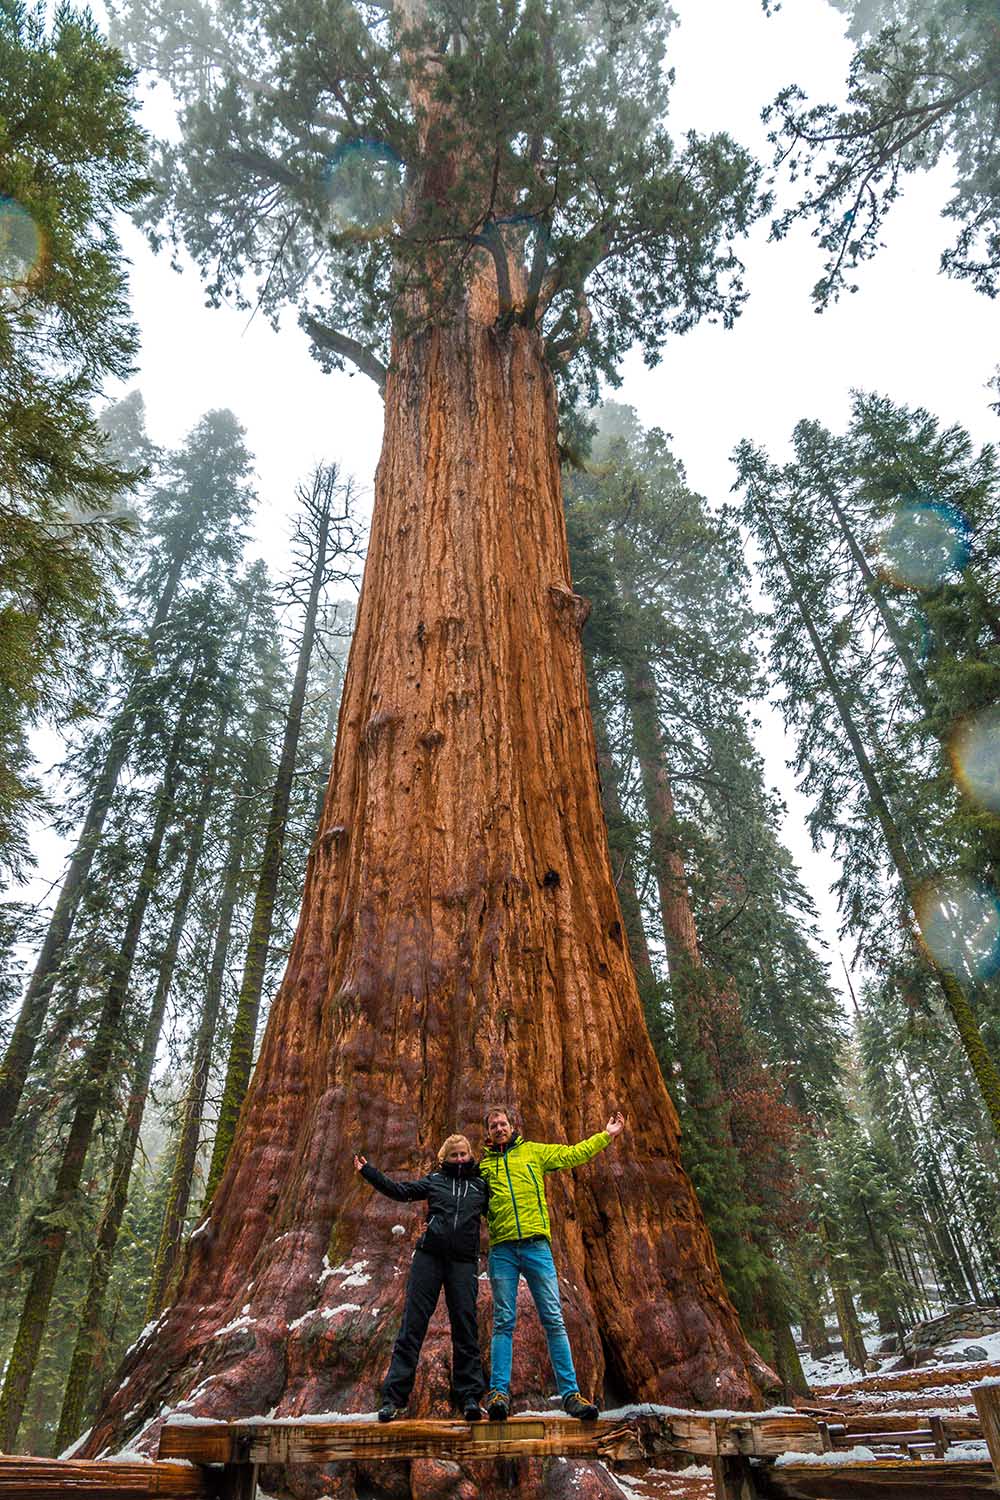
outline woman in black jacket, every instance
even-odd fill
[[[480,1223],[487,1206],[487,1187],[465,1136],[451,1135],[438,1150],[439,1168],[418,1181],[393,1181],[368,1164],[365,1157],[354,1155],[354,1167],[374,1188],[398,1202],[427,1200],[427,1223],[414,1252],[400,1331],[396,1340],[378,1414],[379,1421],[387,1422],[402,1414],[412,1391],[419,1354],[443,1285],[452,1331],[452,1384],[466,1421],[479,1421],[482,1415],[479,1403],[486,1386],[480,1354],[476,1311]]]

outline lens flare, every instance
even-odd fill
[[[994,705],[971,716],[960,723],[951,739],[950,752],[954,773],[961,788],[972,800],[991,811],[1000,814],[1000,705]]]
[[[1000,970],[1000,900],[991,888],[960,876],[953,876],[925,885],[918,894],[915,905],[923,942],[930,955],[940,967],[952,971],[960,978],[987,979]]]
[[[970,536],[968,523],[958,508],[944,501],[932,500],[908,500],[900,503],[882,539],[884,569],[889,578],[899,586],[919,590],[933,590],[965,568],[969,557]]]
[[[7,305],[15,305],[25,298],[39,278],[44,260],[44,241],[41,231],[29,211],[11,197],[0,196],[0,300]]]
[[[403,164],[397,153],[384,143],[369,138],[344,143],[338,146],[327,164],[324,174],[324,187],[333,226],[338,233],[365,239],[379,237],[389,232],[401,212],[403,189]]]

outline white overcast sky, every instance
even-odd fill
[[[693,487],[718,504],[733,483],[729,454],[744,435],[783,456],[795,421],[811,416],[836,429],[846,424],[852,387],[878,390],[903,403],[924,405],[947,422],[961,421],[980,442],[998,437],[985,386],[997,362],[1000,305],[937,273],[938,261],[953,228],[939,216],[951,179],[946,167],[910,180],[886,227],[884,251],[860,274],[861,290],[818,317],[808,295],[820,272],[820,252],[806,230],[770,245],[763,224],[741,252],[747,264],[751,301],[732,332],[707,324],[672,342],[654,371],[630,356],[616,399],[633,404],[644,423],[668,430]],[[244,425],[256,459],[262,499],[256,544],[272,563],[281,557],[294,485],[317,460],[335,460],[370,488],[381,442],[382,403],[366,378],[321,373],[290,313],[277,334],[260,315],[207,309],[196,272],[176,273],[130,228],[125,239],[133,263],[132,294],[143,341],[139,371],[123,390],[137,385],[145,397],[150,435],[171,447],[212,407],[230,407]],[[851,50],[844,36],[844,17],[821,0],[790,0],[769,19],[756,0],[680,0],[669,60],[676,72],[671,119],[673,129],[726,130],[767,160],[769,153],[759,112],[787,82],[797,81],[815,101],[841,99]],[[834,982],[842,986],[834,904],[829,892],[834,865],[809,847],[802,803],[786,765],[791,751],[777,715],[764,705],[759,740],[770,779],[789,805],[783,836],[802,869],[830,943]],[[39,835],[39,851],[51,880],[54,848],[51,836]],[[147,120],[154,131],[162,115],[157,92]]]

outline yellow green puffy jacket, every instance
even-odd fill
[[[544,1185],[544,1174],[550,1171],[577,1166],[589,1160],[610,1144],[611,1138],[604,1130],[575,1145],[569,1146],[529,1142],[516,1135],[504,1151],[491,1146],[485,1150],[479,1167],[489,1187],[487,1221],[491,1246],[507,1241],[540,1234],[550,1239],[550,1223]]]

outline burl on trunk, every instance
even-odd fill
[[[458,1128],[480,1143],[483,1103],[509,1100],[532,1138],[571,1142],[600,1128],[614,1105],[628,1114],[626,1135],[587,1167],[548,1179],[566,1316],[583,1389],[629,1399],[726,1407],[754,1403],[753,1357],[725,1293],[703,1217],[679,1162],[677,1120],[646,1034],[609,866],[579,634],[587,606],[571,590],[562,508],[553,384],[536,334],[517,325],[504,332],[468,313],[400,344],[389,381],[372,532],[326,808],[307,874],[300,924],[228,1165],[205,1224],[193,1236],[175,1302],[127,1359],[85,1448],[91,1455],[136,1435],[149,1444],[163,1404],[209,1417],[372,1411],[390,1352],[420,1213],[376,1196],[351,1169],[355,1149],[395,1176],[422,1174],[442,1136]],[[549,1366],[534,1313],[524,1310],[514,1360],[515,1405],[538,1407],[550,1392]],[[433,1322],[411,1411],[447,1413],[449,1340],[442,1306]],[[393,1495],[490,1494],[489,1465],[471,1482],[416,1463],[394,1480]],[[534,1493],[558,1493],[560,1465],[528,1479]],[[328,1473],[325,1492],[354,1495],[356,1475]],[[480,1302],[484,1349],[490,1328],[487,1281]]]

